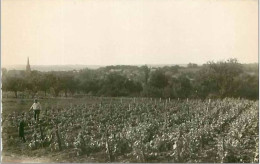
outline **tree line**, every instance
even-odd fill
[[[125,66],[123,65],[102,67],[98,69],[83,69],[79,71],[57,71],[47,72],[33,71],[29,74],[24,71],[17,71],[2,69],[2,88],[4,92],[13,92],[15,97],[18,97],[18,93],[27,93],[33,97],[40,92],[44,93],[44,96],[51,96],[55,97],[62,96],[74,96],[82,94],[86,94],[96,96],[109,96],[116,97],[123,96],[146,97],[179,98],[199,98],[203,99],[208,98],[213,98],[236,97],[251,99],[258,99],[258,64],[241,64],[235,59],[231,59],[224,61],[212,62],[208,62],[200,66],[190,62],[187,67],[175,66],[169,66],[154,68],[146,66]]]

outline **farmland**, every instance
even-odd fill
[[[258,147],[259,139],[258,108],[258,101],[242,99],[234,99],[230,98],[210,100],[188,99],[179,100],[175,99],[129,98],[111,98],[89,97],[90,98],[66,99],[45,99],[39,100],[43,108],[38,122],[33,121],[33,113],[28,111],[33,101],[29,99],[3,99],[2,123],[3,161],[12,160],[13,155],[28,157],[45,158],[52,162],[218,162],[259,162]],[[25,120],[25,134],[26,142],[24,143],[19,139],[17,130],[19,122],[23,117]]]

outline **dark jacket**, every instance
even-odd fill
[[[24,135],[24,128],[25,124],[23,120],[21,120],[19,124],[19,137],[23,137]]]

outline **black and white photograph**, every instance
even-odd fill
[[[1,0],[1,147],[1,163],[8,163],[259,163],[259,67],[258,63],[259,43],[259,15],[258,0]]]

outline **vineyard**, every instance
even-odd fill
[[[36,154],[39,152],[45,155],[59,153],[63,153],[66,161],[81,162],[91,162],[87,159],[98,162],[190,162],[231,162],[235,163],[242,162],[250,163],[259,161],[258,147],[259,139],[258,101],[253,101],[242,99],[234,99],[228,98],[221,100],[178,100],[162,99],[140,98],[96,98],[92,103],[82,102],[73,102],[62,105],[44,105],[40,116],[40,120],[35,123],[32,112],[11,112],[3,116],[2,121],[3,128],[2,131],[3,151],[19,149],[18,153],[25,154]],[[25,134],[26,142],[24,143],[19,139],[17,130],[21,119],[25,119]]]

